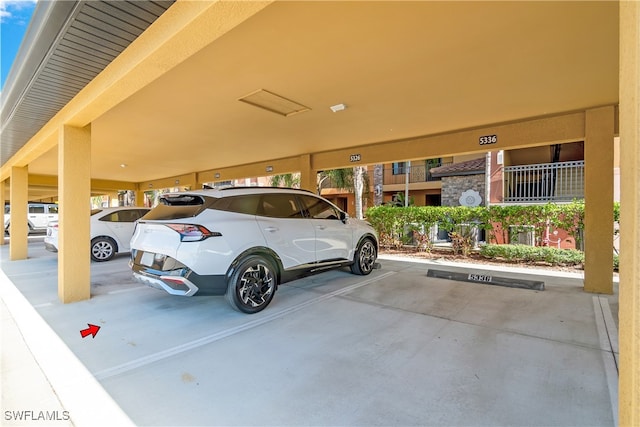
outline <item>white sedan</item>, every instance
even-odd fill
[[[91,258],[96,262],[107,261],[113,258],[117,252],[130,252],[130,241],[135,228],[136,221],[146,214],[151,209],[136,207],[118,207],[114,208],[109,208],[95,209],[91,211],[90,226],[91,252]],[[47,250],[54,252],[58,252],[58,221],[53,221],[48,224],[44,243]]]

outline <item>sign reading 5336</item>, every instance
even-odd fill
[[[497,143],[497,135],[493,134],[495,135],[488,135],[479,137],[479,145],[485,145]]]

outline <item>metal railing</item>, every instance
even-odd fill
[[[409,168],[409,182],[412,183],[420,182],[439,181],[440,177],[432,177],[429,170],[436,167],[441,166],[440,162],[433,162],[427,165],[423,164],[412,164]],[[384,172],[383,185],[400,184],[404,184],[406,179],[405,169],[396,169],[389,167],[385,167]],[[394,175],[394,169],[397,172]]]
[[[503,167],[504,197],[504,203],[527,202],[567,201],[584,198],[584,161],[565,162]]]

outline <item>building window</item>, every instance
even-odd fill
[[[394,162],[392,171],[393,175],[397,175],[404,174],[407,172],[407,167],[406,162]]]

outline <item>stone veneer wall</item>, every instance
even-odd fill
[[[478,192],[482,200],[479,206],[486,206],[485,195],[485,189],[486,185],[485,180],[485,174],[479,174],[475,175],[469,175],[445,177],[442,178],[442,191],[441,202],[442,206],[460,206],[459,199],[463,192],[471,189]]]
[[[381,163],[374,166],[373,175],[374,202],[374,206],[380,206],[383,202],[383,191],[382,191],[384,183],[384,167]]]

